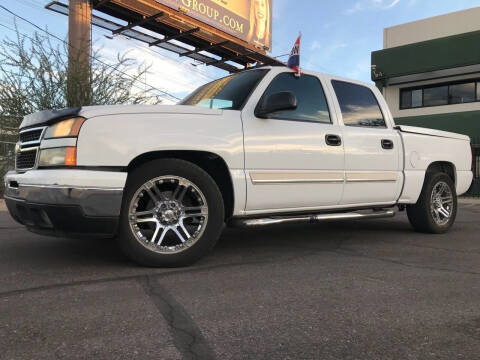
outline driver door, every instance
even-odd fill
[[[248,104],[242,112],[244,129],[245,167],[247,186],[247,200],[246,209],[247,213],[282,212],[293,210],[308,210],[337,205],[341,199],[344,183],[344,152],[341,128],[336,124],[336,120],[330,109],[334,108],[325,95],[320,77],[305,74],[297,78],[292,72],[280,72],[272,70],[259,87],[252,98],[260,98],[260,102],[265,101],[270,95],[286,91],[291,92],[297,99],[297,109],[273,113],[266,119],[255,117],[255,109],[259,102]]]

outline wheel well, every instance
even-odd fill
[[[213,178],[220,190],[224,201],[225,213],[225,217],[227,221],[233,214],[234,204],[234,194],[233,185],[228,167],[225,161],[221,157],[214,153],[199,151],[156,151],[143,154],[137,157],[131,161],[127,168],[128,174],[137,167],[152,160],[170,158],[188,161],[198,166],[208,173]]]
[[[448,175],[452,180],[454,184],[456,184],[455,167],[452,163],[448,162],[434,162],[427,167],[427,172],[434,172],[434,173],[438,172],[442,172]]]

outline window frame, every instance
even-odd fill
[[[477,98],[477,93],[479,89],[480,78],[475,78],[471,79],[467,79],[431,84],[401,88],[399,90],[399,110],[408,110],[433,107],[444,106],[456,105],[469,104],[477,102],[480,102],[480,98]],[[461,103],[454,103],[450,102],[450,86],[456,85],[467,84],[469,83],[474,83],[474,99],[475,100]],[[443,86],[447,86],[448,100],[447,104],[439,105],[424,105],[424,90],[430,88],[441,87]],[[402,93],[408,91],[412,92],[416,90],[422,90],[422,105],[415,107],[412,106],[408,107],[402,106]]]
[[[353,82],[342,80],[335,79],[331,79],[331,84],[333,92],[339,107],[339,108],[343,126],[356,127],[375,129],[389,129],[389,127],[387,119],[381,105],[380,104],[377,97],[370,87],[360,84]],[[370,92],[374,98],[382,116],[384,122],[384,126],[370,126],[358,124],[347,124],[344,122],[344,118],[339,99],[335,91],[334,82],[339,82],[361,87],[365,88],[370,91]]]
[[[326,92],[322,81],[317,75],[309,74],[302,74],[301,77],[309,76],[315,78],[319,83],[323,93],[329,116],[329,122],[323,122],[314,120],[300,119],[289,119],[276,117],[274,116],[268,119],[276,120],[287,121],[301,122],[312,123],[327,125],[334,125],[334,120],[332,116],[332,112],[329,105],[328,96]],[[279,72],[269,81],[257,103],[254,109],[254,114],[261,105],[264,100],[266,93],[270,86],[277,78],[286,74],[290,74],[291,76],[295,76],[295,72]]]

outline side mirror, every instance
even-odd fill
[[[257,107],[255,111],[255,116],[262,118],[268,118],[272,114],[276,112],[290,110],[295,110],[297,107],[297,100],[295,96],[292,92],[285,91],[281,92],[274,93],[265,98]]]

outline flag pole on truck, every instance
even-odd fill
[[[296,76],[300,76],[301,75],[300,62],[300,46],[302,34],[301,31],[291,51],[290,56],[287,63],[287,66],[295,71],[296,71]]]

